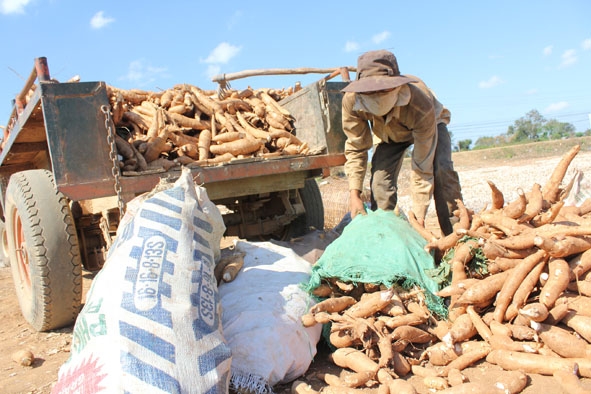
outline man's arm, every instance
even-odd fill
[[[353,93],[346,93],[343,98],[342,103],[342,124],[343,130],[347,138],[344,151],[346,162],[344,166],[346,175],[348,179],[350,194],[350,208],[352,219],[359,213],[364,213],[365,209],[361,197],[365,175],[367,170],[368,152],[372,145],[372,136],[368,121],[352,109],[355,101],[355,97]]]

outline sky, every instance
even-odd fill
[[[104,0],[100,2],[73,0],[0,0],[0,125],[6,125],[12,109],[11,101],[22,89],[37,57],[46,57],[51,77],[63,82],[77,75],[83,81],[103,81],[118,88],[160,91],[181,83],[188,83],[203,89],[217,89],[218,84],[211,81],[214,75],[264,68],[332,68],[356,65],[358,56],[367,50],[388,49],[396,55],[401,73],[418,76],[426,82],[452,114],[449,128],[455,141],[505,134],[509,126],[535,109],[546,119],[570,123],[581,133],[591,127],[591,1],[504,0],[494,1],[378,1],[374,4],[303,0],[290,2],[261,0],[252,2],[176,0],[161,2]],[[299,82],[304,86],[322,78],[325,74],[252,77],[231,81],[231,88],[287,88]]]

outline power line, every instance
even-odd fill
[[[453,131],[460,131],[466,129],[477,129],[488,128],[496,126],[504,125],[508,123],[514,123],[517,119],[512,120],[492,121],[483,122],[463,123],[450,125],[450,129]],[[549,117],[545,120],[560,119],[565,119],[567,118],[578,117],[574,120],[581,121],[585,121],[587,118],[589,113],[585,112],[575,113],[561,115],[552,117]]]
[[[456,124],[452,122],[448,127],[453,136],[453,141],[458,141],[466,139],[477,139],[481,137],[493,137],[505,134],[507,133],[509,126],[513,125],[518,118],[510,120],[499,120],[478,122],[460,123]],[[579,113],[572,113],[549,117],[544,117],[546,121],[555,120],[565,123],[570,123],[576,127],[577,131],[584,131],[589,129],[589,112],[581,112]],[[579,123],[578,126],[574,123]],[[583,127],[581,123],[584,123]]]

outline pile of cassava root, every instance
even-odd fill
[[[436,316],[425,306],[425,298],[420,288],[406,290],[359,284],[342,283],[331,277],[314,290],[315,294],[326,299],[313,306],[301,320],[305,326],[330,323],[330,344],[336,348],[330,359],[343,370],[339,375],[326,373],[321,376],[327,385],[319,390],[323,393],[417,393],[408,376],[419,376],[428,390],[444,393],[519,393],[527,387],[529,373],[553,376],[565,393],[581,393],[590,391],[591,362],[591,198],[577,206],[564,206],[564,200],[572,187],[572,181],[563,186],[563,180],[569,165],[581,148],[576,146],[563,156],[545,185],[534,184],[530,191],[520,190],[518,199],[506,202],[502,192],[490,181],[492,204],[478,213],[469,210],[459,201],[455,231],[447,236],[437,237],[417,224],[413,215],[409,215],[410,224],[427,240],[426,248],[434,253],[436,261],[449,266],[448,283],[437,293],[448,300],[448,318]],[[482,360],[501,367],[504,371],[495,382],[469,381],[461,371]],[[314,389],[303,381],[295,381],[292,387],[292,393],[315,393]],[[476,258],[484,260],[481,265],[473,264]]]
[[[224,99],[219,99],[216,92],[205,91],[189,84],[182,84],[160,92],[118,89],[112,86],[107,87],[113,122],[117,129],[116,142],[120,168],[124,175],[169,169],[178,166],[204,166],[227,162],[237,158],[268,157],[309,153],[309,147],[294,135],[293,116],[277,102],[293,93],[293,89],[274,90],[270,89],[247,89],[240,91],[227,91]]]

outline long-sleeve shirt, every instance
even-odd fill
[[[432,97],[434,105],[436,120],[436,124],[443,123],[449,125],[451,118],[451,114],[448,108],[443,105],[438,99],[434,92],[419,78],[413,75],[406,74],[406,76],[416,80],[418,82],[412,82],[417,86],[424,92]]]
[[[399,95],[403,105],[397,105],[385,116],[378,116],[362,111],[357,111],[353,109],[355,102],[355,93],[348,92],[343,96],[342,105],[342,126],[347,139],[345,143],[345,172],[349,181],[349,189],[362,190],[367,169],[368,153],[373,144],[372,132],[380,141],[398,143],[409,142],[414,144],[411,161],[411,186],[412,208],[413,212],[417,218],[424,219],[433,193],[433,163],[437,142],[437,125],[433,97],[414,83],[402,86]]]

